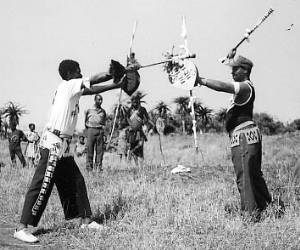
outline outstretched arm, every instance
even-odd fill
[[[90,84],[91,86],[102,82],[105,82],[112,79],[112,75],[107,72],[101,72],[103,73],[99,73],[91,77],[90,78]]]
[[[92,86],[89,88],[84,88],[82,96],[83,95],[91,95],[101,93],[110,90],[122,87],[122,86],[124,83],[125,76],[124,75],[118,83],[114,83],[106,85]]]
[[[222,81],[209,79],[198,77],[197,79],[197,83],[200,85],[205,86],[216,91],[224,92],[229,93],[235,94],[234,84],[229,82],[224,82]]]

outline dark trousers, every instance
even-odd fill
[[[20,146],[16,147],[9,147],[9,149],[11,160],[14,166],[15,164],[16,166],[16,155],[17,155],[20,161],[24,168],[26,166],[26,162],[24,157]]]
[[[87,131],[87,151],[86,166],[88,170],[89,170],[93,169],[93,165],[94,153],[94,151],[96,155],[95,158],[95,163],[96,169],[98,166],[101,170],[102,166],[102,162],[104,153],[104,130],[101,128],[88,128]]]
[[[248,144],[246,139],[245,134],[241,133],[239,139],[239,146],[236,146],[231,149],[232,153],[232,159],[237,179],[236,179],[241,201],[241,210],[246,211],[251,213],[257,211],[261,211],[266,208],[271,201],[271,196],[267,188],[261,169],[262,149],[261,140],[257,143],[252,144]]]
[[[64,157],[58,160],[55,167],[51,166],[51,157],[49,157],[49,149],[40,149],[41,157],[29,188],[26,195],[20,223],[27,225],[37,226],[40,219],[46,206],[54,184],[56,185],[64,212],[65,218],[67,219],[71,219],[79,217],[89,217],[92,215],[90,205],[88,198],[84,179],[73,157]]]

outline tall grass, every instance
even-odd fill
[[[106,225],[106,229],[100,232],[89,232],[78,229],[79,220],[65,221],[59,199],[55,188],[40,224],[38,234],[43,245],[57,249],[104,249],[108,248],[119,249],[297,249],[299,245],[300,220],[299,215],[299,197],[300,191],[297,168],[300,151],[300,134],[295,133],[290,135],[263,137],[263,171],[269,188],[275,199],[279,197],[286,203],[286,212],[283,218],[275,219],[275,208],[271,207],[265,212],[263,221],[255,224],[239,216],[239,195],[236,187],[227,135],[204,134],[200,138],[200,151],[198,155],[194,154],[192,137],[182,136],[167,137],[162,140],[166,163],[162,161],[157,136],[150,137],[145,147],[145,165],[141,168],[121,162],[115,154],[106,154],[104,158],[104,169],[103,173],[85,172],[85,159],[76,159],[84,175],[95,220]],[[11,223],[18,223],[26,191],[35,169],[13,168],[8,164],[0,174],[0,220]],[[191,168],[191,174],[172,175],[169,170],[181,163]],[[0,145],[0,155],[3,162],[9,163],[7,144],[3,141]]]

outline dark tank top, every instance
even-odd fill
[[[249,85],[252,90],[251,96],[247,103],[246,103],[242,105],[237,105],[234,98],[234,105],[227,111],[226,118],[226,131],[229,132],[242,123],[246,122],[247,121],[252,121],[253,115],[253,106],[255,98],[255,91],[253,86],[250,81],[245,82]]]

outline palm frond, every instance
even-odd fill
[[[154,111],[157,111],[160,116],[163,114],[168,113],[166,112],[170,111],[170,109],[168,105],[162,101],[161,101],[154,107]]]
[[[19,118],[23,115],[28,113],[28,111],[23,107],[19,104],[15,103],[11,101],[9,101],[5,106],[2,111],[3,117],[8,118],[10,124],[15,123],[17,126],[19,123]]]

